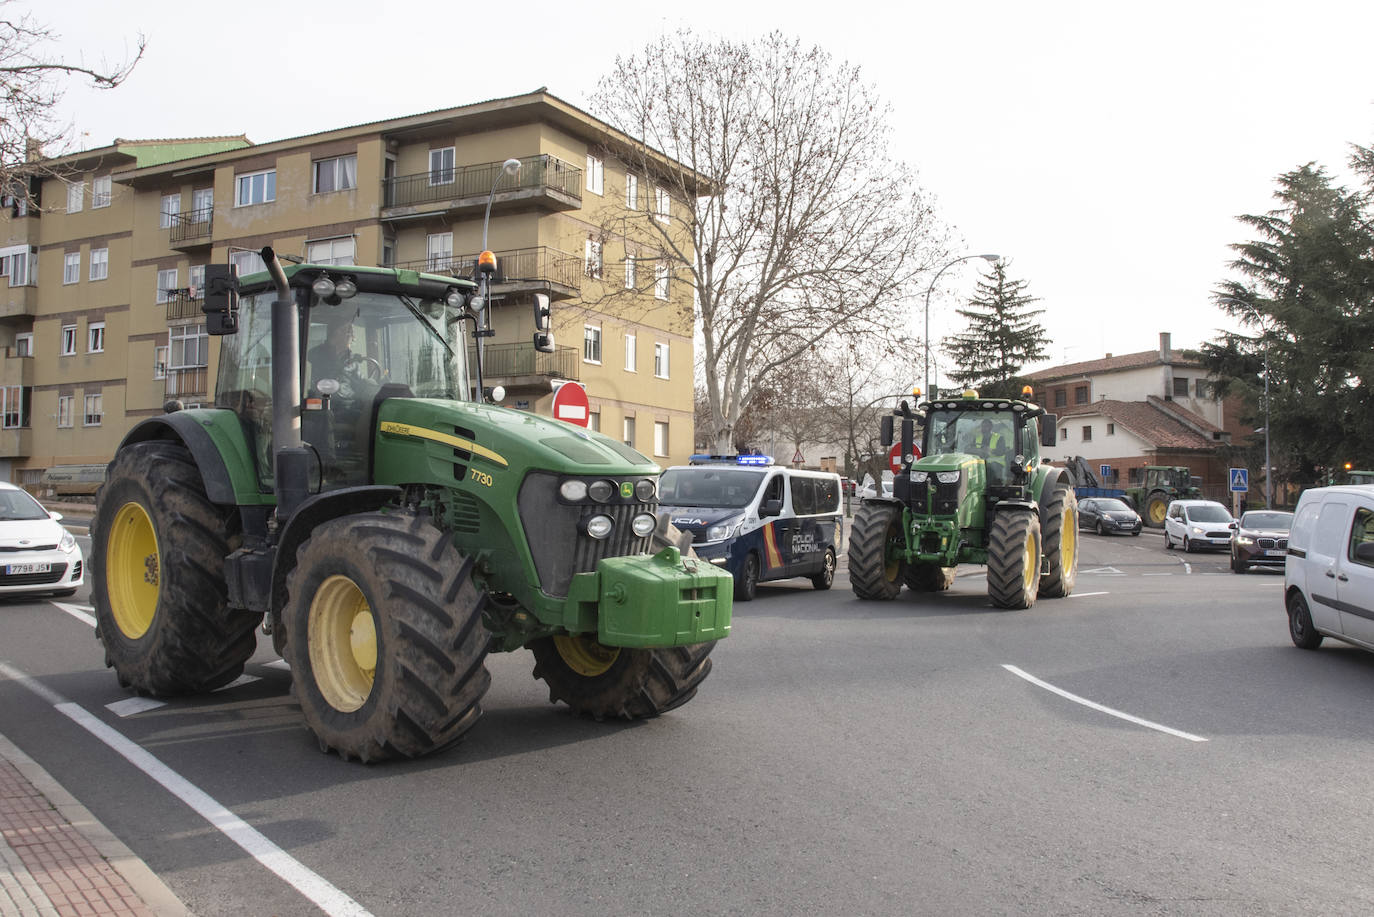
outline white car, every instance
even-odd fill
[[[1374,651],[1374,485],[1347,485],[1309,489],[1301,495],[1289,535],[1285,572],[1285,602],[1293,644],[1303,649],[1316,649],[1326,636]]]
[[[1223,549],[1229,552],[1232,533],[1231,525],[1235,521],[1228,510],[1219,502],[1203,500],[1175,500],[1169,504],[1164,521],[1164,534],[1166,550],[1179,546],[1187,552],[1204,549]]]
[[[74,594],[84,581],[84,556],[74,536],[59,523],[61,515],[47,510],[24,490],[12,484],[0,482],[0,595],[42,593],[64,596]]]

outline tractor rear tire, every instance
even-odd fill
[[[1045,555],[1048,561],[1048,572],[1042,575],[1038,589],[1038,595],[1051,598],[1065,597],[1071,594],[1075,585],[1078,563],[1078,513],[1076,496],[1072,490],[1064,487],[1058,487],[1043,511],[1041,525]]]
[[[485,662],[490,636],[481,621],[487,598],[472,581],[472,561],[463,557],[446,534],[424,515],[369,513],[338,518],[320,525],[300,547],[287,582],[288,599],[282,615],[287,632],[285,651],[306,724],[323,750],[367,762],[400,756],[412,758],[450,746],[478,721],[490,678]]]
[[[891,601],[899,595],[905,578],[906,562],[902,557],[889,558],[889,549],[905,547],[905,539],[902,530],[902,508],[891,503],[873,501],[862,503],[855,515],[851,531],[848,553],[848,570],[852,590],[859,599]]]
[[[1162,528],[1164,524],[1164,519],[1167,514],[1169,502],[1167,495],[1161,492],[1153,492],[1147,496],[1142,517],[1144,524],[1154,528]]]
[[[257,647],[254,631],[262,615],[229,608],[223,560],[240,542],[238,509],[216,505],[208,499],[200,472],[190,452],[181,443],[151,440],[121,448],[108,468],[106,481],[99,491],[91,531],[92,600],[97,621],[96,636],[105,648],[105,665],[113,667],[121,684],[143,695],[170,696],[214,690],[236,679]]]
[[[576,715],[600,721],[610,718],[631,720],[655,717],[689,702],[712,669],[710,657],[716,641],[686,646],[655,649],[611,647],[600,644],[593,636],[545,636],[528,644],[535,658],[534,677],[547,683],[550,703],[564,702]]]
[[[988,552],[987,575],[989,597],[996,607],[1007,609],[1023,609],[1031,607],[1035,602],[1041,577],[1041,533],[1039,516],[1033,511],[996,512],[991,528]]]
[[[931,563],[908,563],[905,568],[903,580],[907,588],[915,592],[940,592],[949,590],[955,581],[956,567],[945,567]]]

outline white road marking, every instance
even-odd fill
[[[136,696],[105,705],[106,709],[117,716],[123,718],[150,710],[165,706],[167,702],[153,698]]]
[[[1079,569],[1079,574],[1108,575],[1125,575],[1122,571],[1112,566],[1106,566],[1104,567],[1094,568],[1086,570]]]
[[[1004,664],[1003,668],[1029,682],[1067,699],[1103,713],[1155,730],[1159,731],[1194,742],[1206,742],[1206,738],[1198,736],[1140,718],[1105,706],[1073,694],[1035,677],[1013,665]]]
[[[1106,595],[1111,594],[1106,591],[1099,591],[1097,592],[1092,592],[1082,593],[1076,592],[1072,593],[1067,597],[1071,598]]]
[[[1140,575],[1144,577],[1148,577],[1155,576],[1153,577],[1164,576],[1172,576],[1173,574],[1169,572],[1164,572],[1162,573],[1143,573]]]
[[[53,601],[51,604],[60,610],[64,612],[94,628],[97,622],[94,616],[88,613],[85,609],[93,610],[87,606],[75,605]]]
[[[4,663],[0,663],[0,675],[15,681],[51,703],[55,709],[86,730],[170,792],[260,863],[285,881],[327,914],[354,917],[372,917],[367,910],[321,876],[293,858],[263,835],[147,751],[104,723],[77,704],[68,701],[26,674]]]

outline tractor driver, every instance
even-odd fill
[[[308,351],[307,358],[311,368],[312,380],[329,379],[343,380],[350,367],[360,359],[352,350],[353,322],[357,312],[326,308],[315,312],[323,315],[326,326],[326,339]]]
[[[984,458],[986,465],[989,483],[1006,483],[1008,460],[1011,450],[1010,436],[1002,430],[995,430],[993,420],[989,418],[983,418],[979,429],[973,436],[966,451]]]

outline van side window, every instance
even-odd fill
[[[1352,562],[1367,566],[1374,566],[1366,561],[1355,558],[1355,550],[1358,545],[1374,541],[1374,512],[1364,508],[1356,509],[1347,555]]]
[[[816,491],[816,503],[814,512],[821,513],[833,513],[839,511],[840,503],[840,490],[838,482],[831,477],[815,481]]]
[[[802,477],[792,477],[791,482],[791,490],[793,506],[793,512],[797,515],[809,515],[816,513],[815,488],[815,483],[813,479]]]
[[[763,498],[763,502],[774,500],[782,501],[784,498],[784,477],[779,474],[772,477],[767,484]]]
[[[1340,556],[1340,548],[1346,537],[1347,523],[1350,517],[1350,509],[1346,504],[1337,502],[1328,502],[1323,507],[1318,518],[1315,536],[1313,541],[1312,552],[1323,557],[1334,558]]]

